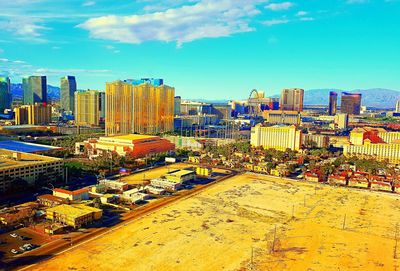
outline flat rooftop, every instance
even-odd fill
[[[0,170],[2,170],[8,168],[26,166],[45,163],[46,162],[55,162],[62,161],[62,159],[58,158],[56,158],[40,155],[28,153],[21,152],[17,152],[4,149],[0,149]],[[19,157],[17,160],[13,155],[18,153]]]
[[[125,140],[139,140],[155,138],[156,136],[145,135],[135,134],[130,134],[126,135],[113,136],[107,137],[102,137],[99,139],[108,139]]]
[[[7,141],[0,141],[0,148],[12,151],[15,151],[29,153],[34,153],[51,151],[56,150],[60,150],[63,148],[51,146],[39,144],[30,143],[19,141],[5,140]]]
[[[165,174],[167,177],[167,175],[171,176],[175,176],[180,177],[185,176],[190,174],[194,174],[195,172],[191,170],[187,170],[183,169],[184,170],[179,170],[175,171]]]
[[[93,207],[91,207],[84,205],[69,205],[63,204],[47,209],[47,212],[55,212],[62,215],[65,215],[69,217],[76,218],[95,212],[101,212],[101,210]]]

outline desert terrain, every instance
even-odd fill
[[[396,240],[396,225],[400,220],[400,204],[398,196],[384,193],[284,180],[277,178],[252,174],[243,174],[228,179],[214,185],[195,196],[180,200],[140,219],[125,224],[111,232],[97,237],[41,263],[30,267],[30,270],[163,270],[311,270],[319,271],[330,270],[397,270],[398,263],[396,259],[400,254],[395,252]]]

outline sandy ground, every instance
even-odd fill
[[[163,175],[169,172],[177,169],[181,169],[189,167],[191,167],[190,165],[182,163],[175,163],[177,164],[173,164],[166,166],[156,168],[133,174],[126,177],[121,178],[121,181],[123,181],[129,184],[142,184],[144,180],[148,180],[147,181],[151,179],[158,178]]]
[[[396,223],[400,221],[400,210],[399,197],[389,194],[279,180],[269,177],[246,174],[231,178],[208,189],[197,196],[179,201],[141,219],[96,239],[83,244],[34,267],[33,270],[165,270],[306,270],[397,270],[397,262],[394,258]]]

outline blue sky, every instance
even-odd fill
[[[297,87],[308,89],[319,88],[335,88],[347,90],[379,87],[400,90],[400,0],[296,0],[290,1],[252,0],[86,0],[0,0],[0,74],[10,76],[13,82],[20,82],[23,75],[47,75],[50,84],[59,86],[59,77],[67,75],[76,75],[79,89],[104,89],[106,81],[130,78],[153,77],[164,78],[167,84],[176,87],[176,94],[186,98],[230,99],[247,97],[251,89],[265,90],[268,95],[278,94],[282,88]]]

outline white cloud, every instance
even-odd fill
[[[0,62],[9,62],[9,59],[5,58],[0,58]]]
[[[255,16],[261,12],[256,7],[261,3],[265,3],[267,0],[221,0],[217,1],[211,0],[202,0],[192,5],[187,5],[177,8],[173,8],[163,11],[140,15],[122,16],[111,15],[94,18],[88,20],[77,26],[89,31],[91,37],[99,39],[111,40],[126,43],[139,44],[143,42],[152,40],[170,42],[177,42],[178,46],[188,42],[204,38],[226,37],[236,33],[254,31],[254,28],[250,26],[250,18]]]
[[[114,46],[110,45],[106,45],[105,48],[108,50],[112,51],[114,53],[120,53],[120,50],[116,49]]]
[[[15,64],[26,64],[26,62],[21,60],[16,60],[12,62]]]
[[[270,10],[275,11],[286,10],[294,6],[295,5],[291,2],[284,2],[280,3],[272,3],[267,5],[266,8]]]
[[[82,6],[86,7],[93,6],[97,3],[94,1],[87,1],[83,3]]]
[[[300,17],[308,15],[308,12],[304,11],[300,11],[296,13],[296,16]]]
[[[45,41],[41,38],[42,34],[41,31],[48,30],[50,28],[40,25],[41,21],[30,17],[25,17],[13,16],[5,20],[0,20],[0,28],[12,33],[13,35],[18,36],[23,39],[35,41]]]
[[[285,19],[275,19],[271,20],[265,21],[262,23],[267,26],[279,25],[280,24],[285,24],[289,23],[289,20]]]
[[[312,17],[303,17],[299,19],[302,21],[312,21],[316,20]]]

